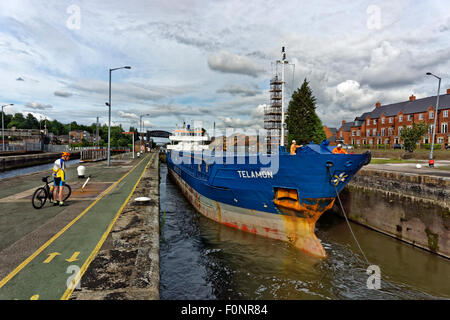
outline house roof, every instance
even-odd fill
[[[346,132],[350,131],[351,127],[354,126],[354,121],[350,122],[348,122],[344,123],[341,127],[341,129],[344,129],[342,130]]]
[[[332,134],[332,135],[336,135],[337,132],[337,128],[328,128]]]
[[[370,112],[363,113],[363,114],[355,119],[355,121],[364,121],[368,116],[372,119],[377,119],[383,114],[388,117],[394,116],[401,112],[404,114],[410,114],[417,113],[426,112],[430,106],[436,107],[436,100],[437,96],[428,97],[411,101],[410,100],[402,102],[387,105],[383,105],[374,109]],[[448,108],[450,105],[450,94],[445,94],[439,96],[439,109],[444,107]]]

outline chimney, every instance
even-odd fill
[[[409,101],[415,101],[416,99],[417,98],[413,95],[412,94],[409,98]]]
[[[381,105],[382,104],[378,101],[376,104],[376,108],[380,107]]]
[[[447,89],[447,94],[450,94],[450,88]]]
[[[341,123],[342,127],[346,122],[346,120],[342,120],[342,125]]]

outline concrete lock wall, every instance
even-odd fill
[[[353,221],[419,247],[450,258],[450,179],[444,178],[378,170],[363,169],[356,175],[352,181],[340,194],[343,205],[349,218]],[[342,214],[337,201],[332,210]]]
[[[0,157],[0,172],[15,169],[33,166],[43,164],[50,163],[61,157],[61,153],[39,153],[37,154],[26,155],[12,156]],[[75,151],[71,153],[71,159],[77,159],[81,156],[79,151]]]

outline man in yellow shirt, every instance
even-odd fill
[[[347,154],[347,152],[343,149],[341,144],[338,144],[336,148],[333,149],[332,153],[335,154]]]
[[[296,149],[299,148],[300,148],[304,145],[296,145],[296,141],[294,140],[292,140],[292,143],[290,149],[290,153],[291,155],[295,155],[296,153]]]
[[[69,160],[71,154],[67,152],[63,152],[62,157],[54,162],[53,171],[54,184],[53,195],[53,204],[58,206],[57,195],[59,195],[59,205],[62,206],[64,205],[62,199],[64,184],[66,180],[66,166],[65,162]]]

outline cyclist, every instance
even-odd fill
[[[64,186],[66,179],[66,161],[68,161],[70,157],[70,153],[66,152],[63,152],[61,158],[56,160],[53,167],[53,181],[54,185],[53,194],[53,204],[54,206],[58,205],[57,196],[59,194],[59,205],[62,206],[64,205],[62,198]]]

